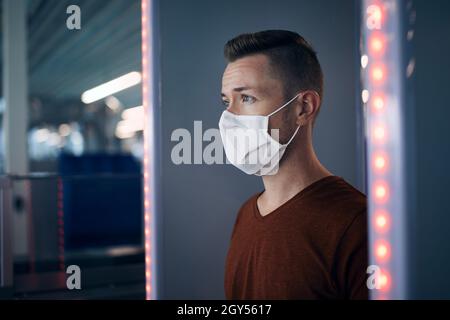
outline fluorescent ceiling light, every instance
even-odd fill
[[[131,120],[121,120],[117,125],[115,133],[118,138],[122,139],[132,137],[136,132],[141,131],[144,129],[144,123],[143,121],[135,120],[129,121]]]
[[[143,106],[136,106],[138,107],[134,107],[126,109],[122,112],[122,118],[126,120],[132,120],[137,119],[143,121],[144,113],[144,111]]]
[[[138,84],[142,81],[141,73],[134,71],[102,84],[86,91],[81,95],[81,99],[83,103],[88,104],[99,100]]]
[[[121,107],[121,102],[114,96],[108,96],[105,100],[105,104],[113,111],[118,111]]]
[[[122,116],[123,120],[118,123],[116,129],[116,136],[121,139],[125,139],[128,138],[133,137],[135,133],[144,129],[144,111],[143,106],[136,106],[138,107],[128,108],[122,112]]]

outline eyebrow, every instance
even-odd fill
[[[252,89],[254,88],[243,86],[245,87],[239,87],[233,88],[233,91],[236,92],[241,92],[247,90]],[[223,93],[221,93],[221,96],[223,97],[227,96]]]

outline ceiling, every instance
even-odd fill
[[[29,86],[29,94],[33,97],[49,97],[53,100],[76,100],[86,90],[131,71],[140,71],[141,67],[140,40],[141,31],[140,18],[140,0],[28,0],[27,5],[28,24],[27,33]],[[73,3],[81,8],[81,30],[69,30],[66,26],[66,20],[69,16],[66,12],[66,8]],[[131,107],[141,103],[140,86],[128,89],[117,96],[123,103]]]

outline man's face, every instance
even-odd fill
[[[222,99],[229,112],[239,115],[267,115],[279,108],[291,98],[285,99],[283,92],[284,92],[281,80],[275,76],[271,69],[269,59],[264,55],[258,54],[239,59],[228,64],[224,72],[222,79]],[[286,141],[292,133],[296,126],[295,119],[295,108],[294,103],[269,118],[269,127],[272,128],[280,129],[280,140],[282,143]],[[290,112],[291,116],[287,116]]]

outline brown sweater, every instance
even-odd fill
[[[328,176],[311,184],[274,211],[263,217],[259,212],[256,200],[261,193],[254,195],[242,206],[237,216],[226,261],[225,282],[226,299],[367,299],[368,291],[366,286],[367,250],[367,220],[366,197],[338,176]]]

